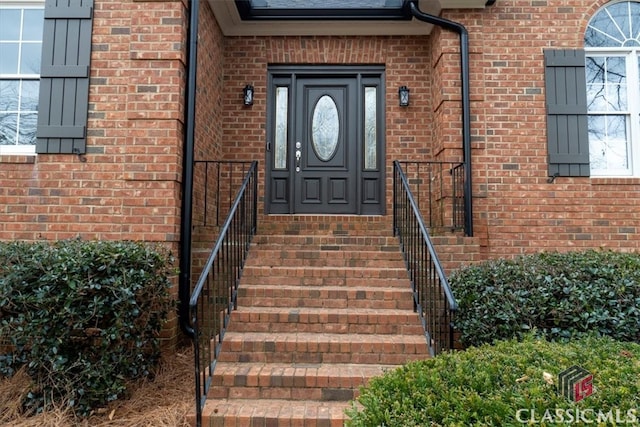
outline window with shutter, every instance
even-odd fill
[[[545,50],[545,74],[549,176],[572,176],[583,177],[590,176],[588,127],[585,70],[585,55],[583,50]]]
[[[89,75],[93,5],[93,0],[46,0],[45,6],[40,88],[36,153],[66,153],[81,154],[86,152],[86,132],[88,111]]]

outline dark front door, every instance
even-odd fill
[[[380,71],[369,73],[354,72],[353,68],[316,67],[305,71],[281,73],[270,72],[269,117],[268,124],[266,209],[268,213],[324,214],[384,214],[384,146],[382,76]]]
[[[302,78],[297,80],[294,120],[296,130],[294,152],[295,159],[294,190],[294,213],[315,213],[356,214],[357,171],[356,94],[356,80],[349,78],[328,80],[323,78]]]

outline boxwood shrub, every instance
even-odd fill
[[[172,261],[170,253],[161,247],[138,242],[69,240],[52,243],[40,242],[34,243],[20,242],[0,243],[0,335],[6,343],[0,349],[0,374],[10,375],[21,366],[26,366],[34,383],[24,403],[26,412],[41,411],[54,403],[67,405],[81,415],[125,395],[127,380],[148,376],[159,357],[160,342],[159,333],[172,304],[169,292]]]
[[[354,427],[473,426],[562,425],[569,423],[580,425],[639,425],[640,418],[640,345],[633,343],[622,343],[607,337],[584,336],[568,342],[552,342],[526,334],[522,340],[507,340],[468,349],[464,351],[444,353],[432,359],[410,363],[371,380],[347,412],[350,418],[346,425]],[[577,402],[558,392],[559,373],[576,365],[593,375],[593,394]]]
[[[593,332],[612,337],[619,340],[640,342],[640,255],[636,253],[620,253],[612,251],[587,250],[563,253],[547,252],[510,259],[499,259],[464,268],[454,272],[450,278],[451,287],[459,306],[455,321],[456,328],[460,331],[462,344],[473,345],[521,336],[528,331],[535,329],[549,339],[562,339]]]

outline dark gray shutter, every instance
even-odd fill
[[[44,15],[45,20],[43,36],[36,153],[68,153],[81,154],[86,152],[86,133],[88,111],[89,75],[93,5],[93,0],[46,0]]]
[[[546,97],[549,176],[590,176],[586,88],[585,67],[585,54],[583,50],[544,50]]]

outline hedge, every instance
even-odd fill
[[[66,240],[53,243],[41,242],[18,242],[0,243],[0,334],[9,344],[0,348],[0,374],[7,376],[22,366],[26,366],[33,381],[33,386],[24,403],[26,412],[40,412],[55,403],[69,406],[82,416],[95,408],[126,395],[126,385],[129,380],[148,376],[159,357],[160,347],[159,333],[173,303],[169,293],[173,271],[171,254],[162,247],[139,242]]]
[[[623,341],[640,342],[640,255],[636,253],[619,253],[612,251],[587,250],[562,253],[542,253],[518,257],[510,260],[499,259],[460,269],[449,277],[452,291],[459,305],[455,318],[455,327],[460,331],[462,344],[475,345],[520,336],[534,329],[549,339],[560,340],[594,332]]]
[[[633,343],[622,343],[607,337],[584,336],[569,342],[552,342],[526,334],[521,342],[514,340],[501,341],[457,352],[444,353],[432,359],[410,363],[371,380],[367,387],[362,388],[359,396],[347,413],[350,418],[346,425],[352,427],[481,426],[564,425],[639,425],[640,418],[640,345]],[[559,392],[559,373],[576,365],[593,375],[592,386],[593,394],[577,402],[570,396]]]

